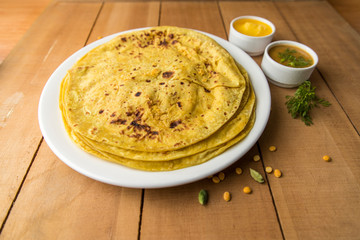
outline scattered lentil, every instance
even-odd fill
[[[267,166],[265,169],[265,170],[267,173],[271,173],[273,170],[271,166]]]
[[[275,169],[274,172],[274,176],[278,178],[280,178],[282,176],[282,172],[278,169]]]
[[[270,146],[269,149],[269,151],[274,152],[277,150],[276,146]]]
[[[250,194],[252,191],[253,190],[249,187],[247,186],[243,188],[243,192],[247,194]]]
[[[258,155],[254,155],[253,158],[254,161],[256,162],[260,160],[260,156]]]
[[[323,160],[327,162],[331,161],[331,160],[330,156],[326,155],[324,155],[323,158]]]
[[[225,193],[224,191],[223,198],[224,200],[228,202],[231,200],[231,195],[227,190]]]
[[[224,180],[225,176],[226,175],[222,172],[218,173],[218,177],[222,182]]]
[[[218,176],[214,176],[213,175],[212,180],[214,183],[219,183],[220,181],[219,177]]]
[[[241,175],[243,171],[242,170],[240,167],[237,167],[235,170],[236,174]]]

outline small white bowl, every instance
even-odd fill
[[[266,47],[262,61],[261,66],[262,69],[269,81],[275,85],[282,87],[289,88],[297,87],[305,81],[309,79],[318,62],[318,57],[316,53],[310,48],[303,44],[297,42],[286,40],[282,40],[280,41],[276,41],[271,43]],[[291,45],[302,49],[307,52],[311,56],[313,60],[313,64],[311,66],[303,68],[297,68],[285,66],[279,63],[272,59],[269,55],[269,50],[276,45]]]
[[[268,20],[260,17],[254,16],[241,16],[232,20],[230,26],[229,37],[229,41],[237,46],[243,50],[251,56],[256,56],[260,55],[264,52],[265,48],[271,41],[275,33],[276,29],[274,24]],[[252,19],[257,20],[264,23],[268,25],[272,28],[272,33],[268,35],[259,37],[251,36],[246,35],[239,32],[234,28],[234,22],[240,19]]]

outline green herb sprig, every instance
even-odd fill
[[[308,126],[313,125],[312,119],[310,115],[310,110],[320,105],[327,107],[331,105],[329,102],[316,96],[315,91],[316,87],[311,86],[311,82],[308,80],[301,84],[298,88],[293,96],[286,96],[287,101],[285,103],[289,112],[293,118],[299,118]]]
[[[292,67],[304,67],[309,66],[313,63],[312,62],[311,60],[308,60],[301,56],[296,57],[296,56],[293,55],[298,52],[295,50],[291,50],[288,48],[283,52],[279,52],[280,62]]]

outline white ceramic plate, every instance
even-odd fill
[[[78,172],[91,178],[106,183],[121,186],[135,188],[160,188],[180,185],[196,181],[205,178],[222,170],[241,158],[256,143],[263,131],[267,123],[270,112],[271,100],[269,86],[265,77],[259,66],[254,62],[252,58],[239,48],[227,41],[211,34],[205,33],[216,41],[228,51],[234,58],[239,63],[246,69],[248,73],[256,94],[257,105],[256,112],[256,121],[252,130],[246,138],[220,155],[202,164],[178,170],[161,172],[150,172],[132,169],[127,167],[100,159],[85,152],[72,142],[65,130],[59,106],[59,100],[60,84],[67,71],[76,61],[93,48],[110,40],[117,35],[124,33],[122,32],[105,37],[86,46],[75,53],[61,64],[50,77],[44,88],[40,99],[38,113],[40,128],[45,140],[54,153],[66,164]],[[136,31],[142,29],[133,29],[126,32]]]

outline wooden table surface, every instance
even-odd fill
[[[325,1],[143,1],[114,2],[100,1],[79,2],[73,1],[54,1],[46,9],[2,62],[0,66],[0,210],[1,228],[0,239],[360,239],[360,110],[360,35]],[[257,15],[268,19],[276,25],[277,31],[273,40],[287,39],[302,42],[316,51],[320,60],[317,68],[310,79],[318,95],[330,101],[332,106],[315,108],[312,113],[314,125],[306,127],[299,119],[292,119],[285,106],[285,96],[294,94],[295,89],[285,89],[270,84],[272,99],[272,110],[266,129],[256,145],[232,166],[224,170],[225,180],[217,184],[208,179],[181,186],[162,189],[133,189],[109,185],[93,180],[74,171],[54,155],[42,137],[38,124],[37,111],[40,94],[46,82],[54,70],[71,54],[100,37],[125,30],[146,26],[173,25],[201,30],[227,39],[231,19],[241,15]],[[264,185],[257,183],[249,176],[249,168],[256,169],[266,177]],[[198,202],[197,196],[200,189],[206,189],[210,196],[208,204],[202,207]],[[268,165],[282,170],[284,176],[277,178],[264,172],[264,167]],[[222,197],[224,191],[232,192],[231,202],[225,202]],[[247,195],[242,192],[243,186],[250,186],[254,193]],[[332,162],[322,161],[322,155],[331,155]],[[238,175],[233,170],[240,166],[245,173]],[[256,154],[261,155],[261,161],[256,162],[251,159]],[[276,153],[268,150],[270,144],[277,147]],[[262,56],[253,58],[260,65]]]

